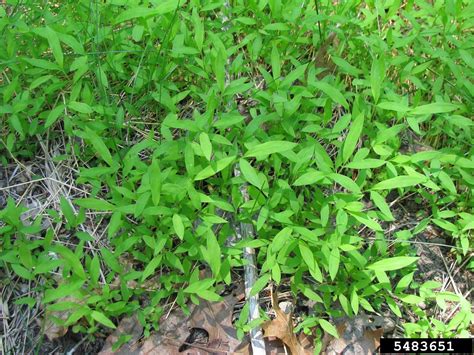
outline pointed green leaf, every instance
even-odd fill
[[[285,141],[270,141],[265,143],[259,144],[248,150],[244,157],[252,157],[270,155],[270,154],[279,153],[291,150],[298,145],[296,143]]]
[[[191,284],[183,290],[186,293],[196,293],[203,290],[207,290],[214,284],[215,280],[216,279],[209,278],[205,279],[199,280]]]
[[[270,274],[265,274],[256,280],[256,281],[251,290],[250,295],[251,296],[253,296],[259,293],[267,284],[270,278]]]
[[[377,168],[385,164],[384,160],[368,158],[368,159],[353,161],[345,165],[346,168],[355,169],[370,169]]]
[[[56,106],[48,115],[45,122],[45,128],[47,128],[54,124],[60,116],[64,111],[64,105],[59,104],[61,105]]]
[[[161,1],[156,5],[150,8],[143,6],[134,6],[127,10],[121,12],[119,16],[115,20],[115,24],[123,22],[137,18],[144,18],[153,16],[162,15],[174,11],[180,3],[179,1],[171,0],[164,0],[166,1]]]
[[[172,222],[173,220],[173,227],[175,231],[175,232],[181,240],[184,238],[184,225],[181,216],[177,214],[174,214],[173,217]]]
[[[347,189],[355,193],[360,194],[361,192],[360,188],[355,181],[345,175],[334,173],[328,175],[328,177],[329,177],[337,183]]]
[[[203,153],[206,159],[209,161],[211,160],[212,150],[212,144],[207,133],[202,132],[199,137],[200,142],[200,146]]]
[[[400,112],[404,113],[409,111],[409,107],[403,103],[401,102],[391,102],[385,101],[378,104],[377,107],[381,108],[381,109],[393,111]]]
[[[370,79],[372,95],[374,99],[375,103],[377,103],[380,97],[381,92],[381,88],[385,77],[385,66],[384,62],[383,57],[373,60],[371,70],[371,75]]]
[[[404,175],[405,176],[399,176],[382,181],[373,186],[371,190],[379,190],[392,189],[413,186],[425,182],[427,179],[421,177]]]
[[[445,113],[453,111],[459,108],[458,107],[458,106],[450,103],[440,102],[438,103],[433,103],[419,106],[411,110],[410,113],[412,115],[425,115],[430,114]]]
[[[345,140],[342,151],[342,159],[343,163],[347,162],[352,155],[356,147],[362,132],[364,123],[364,114],[360,113],[354,120],[351,126],[348,134]]]
[[[87,114],[91,114],[93,111],[91,107],[88,104],[80,102],[72,101],[68,104],[68,106],[69,108],[80,113]]]
[[[244,159],[240,159],[239,162],[239,166],[242,174],[246,181],[255,186],[258,188],[262,188],[262,183],[259,178],[257,172],[251,165],[248,161]]]
[[[141,280],[143,281],[153,274],[158,266],[160,266],[162,259],[162,255],[157,255],[147,264],[142,274]]]
[[[401,269],[410,265],[414,263],[418,260],[418,257],[393,257],[391,258],[387,258],[376,262],[372,264],[367,266],[367,269],[379,271],[391,271]]]
[[[271,57],[271,62],[273,77],[275,79],[279,78],[281,74],[281,62],[280,55],[278,49],[275,44],[272,46]]]
[[[207,233],[207,250],[209,254],[209,262],[212,273],[214,277],[218,277],[221,266],[221,260],[222,256],[221,253],[221,249],[216,237],[212,231]]]
[[[319,319],[319,323],[324,331],[325,331],[329,334],[338,339],[339,337],[339,335],[337,329],[331,324],[327,321],[323,319]]]
[[[43,28],[39,28],[35,29],[35,32],[39,35],[47,39],[49,45],[56,61],[61,68],[63,67],[63,59],[64,57],[62,49],[60,43],[58,35],[53,29],[47,26]]]
[[[91,143],[96,151],[99,155],[109,166],[113,166],[115,165],[111,154],[109,150],[104,142],[101,137],[97,135],[94,131],[87,127],[86,128],[87,138]]]
[[[104,247],[104,248],[100,248],[101,254],[105,262],[113,271],[117,273],[121,273],[122,271],[122,266],[121,266],[113,252]]]
[[[161,177],[161,170],[158,161],[154,160],[153,159],[152,163],[149,168],[149,179],[151,191],[152,201],[155,206],[159,205],[160,200],[161,196],[161,188],[162,184]]]
[[[394,219],[389,206],[381,195],[375,191],[371,191],[370,193],[370,197],[371,199],[377,207],[385,216],[389,218],[389,221],[393,221]]]
[[[329,266],[328,268],[329,274],[332,280],[334,280],[336,276],[339,269],[340,259],[340,253],[338,248],[334,248],[333,250],[332,248],[329,258]]]
[[[306,173],[299,177],[293,184],[295,186],[299,186],[310,185],[314,184],[319,181],[323,180],[323,179],[328,175],[320,171],[313,170]]]
[[[314,83],[314,86],[321,91],[331,98],[331,100],[341,105],[345,108],[348,109],[349,107],[348,103],[345,98],[339,90],[333,86],[327,83],[322,81],[317,81],[319,82]]]
[[[92,311],[91,316],[93,319],[102,324],[110,328],[111,328],[115,329],[116,327],[113,322],[102,313],[97,311]]]
[[[113,211],[116,207],[107,201],[93,198],[83,198],[81,199],[77,199],[73,201],[78,205],[78,206],[94,210],[101,211]]]
[[[70,226],[74,226],[76,222],[76,217],[72,208],[68,200],[67,200],[62,196],[61,195],[60,202],[61,210],[62,210],[64,217],[65,215],[66,220]]]
[[[207,178],[216,174],[225,168],[235,160],[235,157],[226,157],[216,162],[212,162],[210,165],[203,169],[198,173],[194,179],[195,181],[199,180],[203,180]]]

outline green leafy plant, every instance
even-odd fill
[[[318,2],[319,6],[302,0],[232,1],[230,8],[212,0],[169,1],[131,1],[38,3],[29,1],[0,7],[1,129],[1,164],[24,162],[48,153],[45,147],[58,146],[60,153],[49,158],[54,165],[64,162],[73,166],[74,183],[81,192],[73,199],[59,192],[57,205],[47,218],[53,224],[44,232],[40,216],[30,224],[22,224],[20,216],[27,210],[10,199],[0,214],[1,264],[22,280],[37,281],[47,310],[70,310],[66,324],[78,332],[94,334],[101,325],[113,329],[122,316],[136,312],[147,334],[158,327],[165,302],[170,299],[186,311],[188,301],[218,300],[223,285],[233,283],[233,272],[243,266],[242,247],[255,248],[260,276],[252,291],[256,294],[270,282],[289,284],[294,295],[315,301],[314,316],[309,316],[297,327],[306,331],[316,326],[333,335],[334,328],[325,318],[388,310],[399,317],[412,308],[421,322],[405,325],[406,336],[464,336],[473,317],[465,301],[432,291],[429,285],[410,288],[416,268],[415,237],[431,225],[445,234],[459,264],[471,255],[473,222],[472,197],[474,160],[472,146],[473,71],[472,38],[468,34],[474,8],[470,1],[376,1]],[[428,300],[443,304],[447,298],[462,305],[447,326],[416,306]],[[253,223],[257,238],[228,243],[238,222]],[[415,212],[408,229],[401,225],[392,237],[389,227],[408,212]],[[53,230],[63,223],[68,231],[70,244]],[[245,323],[247,309],[237,324],[242,332],[251,329]],[[246,183],[250,200],[245,201],[239,190]],[[202,279],[199,266],[207,267],[211,274]],[[416,211],[407,211],[403,201],[412,201]],[[226,31],[222,31],[222,17],[228,18]],[[31,306],[36,300],[27,297],[22,302]],[[81,302],[61,301],[68,295]],[[232,173],[238,163],[241,177]]]

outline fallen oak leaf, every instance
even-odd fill
[[[336,326],[340,338],[335,338],[325,333],[324,339],[326,337],[325,345],[323,348],[323,354],[345,354],[349,355],[354,354],[375,354],[380,344],[380,337],[384,334],[384,329],[380,328],[373,330],[369,328],[371,324],[366,316],[361,315],[354,318],[345,320]]]
[[[265,322],[262,326],[264,333],[264,337],[275,337],[281,340],[289,349],[291,354],[296,355],[306,355],[313,354],[313,349],[309,349],[304,347],[294,333],[294,329],[291,312],[287,314],[280,307],[278,303],[278,296],[276,290],[275,292],[271,289],[272,306],[275,312],[276,316],[273,320]]]
[[[158,331],[152,333],[150,337],[137,346],[137,336],[132,341],[125,344],[118,350],[113,351],[112,346],[125,332],[133,335],[137,325],[132,323],[120,324],[118,328],[126,331],[117,331],[107,339],[106,344],[100,355],[124,354],[131,355],[185,355],[224,354],[239,354],[246,355],[250,354],[248,341],[241,342],[237,338],[237,333],[232,324],[232,315],[235,304],[244,296],[243,285],[239,284],[229,295],[224,296],[221,302],[210,302],[201,299],[200,305],[190,305],[190,315],[186,316],[180,308],[173,309],[160,323]],[[138,322],[135,316],[133,322]]]
[[[143,332],[143,328],[135,315],[130,317],[126,317],[121,320],[117,328],[106,340],[105,346],[99,354],[101,355],[124,354],[133,354],[137,351],[139,346],[138,342]],[[124,336],[131,336],[131,338],[124,344],[120,347],[114,351],[114,345]]]
[[[208,335],[208,344],[217,344],[222,351],[227,352],[232,352],[243,343],[237,339],[237,332],[232,323],[232,318],[234,306],[244,297],[244,290],[241,283],[230,294],[223,297],[222,301],[218,302],[212,302],[201,300],[201,303],[195,307],[189,318],[188,324],[191,329],[204,329]]]
[[[44,322],[43,332],[50,341],[63,337],[67,332],[69,327],[65,324],[68,319],[73,312],[79,307],[84,304],[84,301],[76,297],[72,296],[67,296],[56,300],[54,304],[48,306],[45,313]]]

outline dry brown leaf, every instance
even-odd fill
[[[51,311],[47,310],[45,313],[44,324],[43,332],[50,341],[57,339],[64,336],[68,332],[68,327],[57,323],[66,321],[69,317],[69,316],[76,310],[72,308],[64,311]],[[72,302],[78,304],[80,304],[84,302],[72,296],[67,296],[57,300],[56,303],[63,302]]]
[[[138,355],[200,355],[212,353],[217,354],[240,354],[245,355],[249,354],[248,342],[242,342],[237,339],[236,331],[232,324],[232,315],[235,304],[243,297],[243,286],[241,285],[233,292],[225,297],[219,302],[210,302],[202,300],[199,306],[190,305],[191,314],[188,318],[179,308],[174,309],[160,324],[159,330],[155,332],[138,347],[137,341],[139,337],[135,333],[133,339],[115,352],[111,350],[113,345],[122,334],[128,334],[136,332],[135,324],[139,323],[135,318],[130,323],[127,319],[125,324],[121,322],[116,332],[107,338],[105,347],[100,354],[105,355],[117,354]],[[141,335],[141,327],[137,333]]]
[[[287,314],[280,309],[278,302],[278,297],[277,292],[272,291],[271,295],[272,299],[272,305],[276,315],[275,319],[265,322],[262,327],[264,333],[264,337],[275,337],[281,340],[289,349],[292,355],[300,355],[313,354],[313,350],[304,347],[300,342],[293,331],[294,329],[291,313]]]
[[[340,323],[336,326],[339,336],[338,340],[326,334],[323,340],[323,353],[328,355],[339,354],[344,354],[349,355],[354,354],[375,354],[377,349],[380,345],[380,338],[383,334],[384,330],[380,328],[373,330],[369,328],[371,324],[367,317],[361,315],[349,320],[346,320]]]
[[[201,301],[200,305],[196,306],[190,317],[189,324],[190,328],[201,328],[207,331],[209,336],[209,342],[219,341],[223,342],[222,346],[230,349],[234,349],[242,342],[237,339],[237,333],[232,323],[232,315],[235,304],[244,297],[244,290],[241,284],[233,292],[223,298],[222,302],[217,302]]]
[[[120,354],[121,355],[135,354],[137,351],[139,346],[138,342],[143,332],[143,328],[136,317],[133,316],[122,319],[117,328],[107,339],[103,349],[99,354],[102,355]],[[115,352],[112,351],[112,347],[118,340],[122,335],[131,335],[132,337],[128,342]]]

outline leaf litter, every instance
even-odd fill
[[[148,339],[142,339],[143,328],[136,317],[127,317],[122,320],[117,328],[107,339],[104,347],[99,355],[154,355],[163,354],[174,355],[235,354],[248,355],[252,354],[248,338],[238,339],[237,332],[232,323],[235,306],[244,300],[244,287],[240,284],[230,293],[222,297],[222,301],[212,302],[201,300],[200,305],[190,305],[190,315],[188,316],[179,308],[173,309],[161,323],[158,331],[152,333]],[[322,341],[322,354],[375,354],[380,344],[380,337],[386,332],[393,330],[394,324],[390,319],[376,316],[372,317],[363,314],[350,319],[346,318],[335,320],[335,326],[339,335],[338,339],[325,332]],[[267,354],[274,355],[282,354],[307,355],[314,353],[314,336],[301,333],[297,335],[294,331],[293,315],[291,302],[279,302],[278,292],[271,289],[271,312],[274,313],[274,318],[263,323],[262,327],[264,334]],[[127,340],[119,349],[115,350],[114,345],[127,335]]]
[[[151,334],[149,338],[140,344],[139,340],[143,329],[136,318],[124,318],[115,332],[107,338],[106,343],[100,355],[117,354],[144,355],[165,354],[172,355],[176,354],[197,355],[210,353],[215,354],[248,354],[248,341],[244,339],[243,341],[238,340],[236,331],[232,324],[234,306],[244,298],[243,286],[239,284],[230,294],[223,296],[220,302],[212,302],[201,300],[199,305],[190,305],[191,314],[187,317],[180,308],[173,309],[168,316],[161,322],[159,330]],[[133,338],[116,351],[112,350],[113,345],[119,340],[120,336],[129,334]]]

